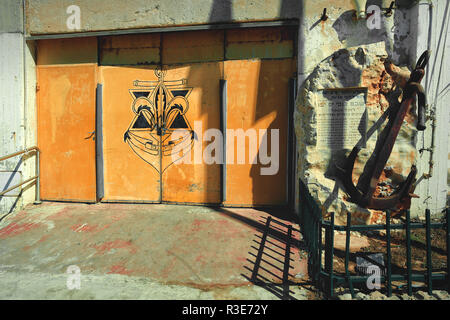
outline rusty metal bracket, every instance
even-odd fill
[[[327,8],[324,8],[322,15],[320,19],[320,21],[326,21],[328,18],[327,12]]]
[[[385,12],[385,16],[390,17],[392,14],[394,9],[397,9],[394,7],[395,1],[392,1],[389,7],[387,8],[383,8],[383,9]]]
[[[425,73],[424,69],[428,62],[429,58],[429,52],[425,51],[419,59],[404,89],[402,101],[399,107],[391,113],[388,123],[380,136],[382,140],[378,142],[373,154],[374,160],[367,169],[370,179],[366,186],[356,187],[353,182],[353,170],[355,161],[360,150],[360,146],[355,146],[347,158],[343,168],[336,165],[337,173],[337,177],[342,183],[348,195],[350,196],[349,201],[353,202],[362,207],[378,210],[382,210],[394,208],[399,204],[403,203],[409,206],[411,197],[418,197],[413,194],[415,186],[415,179],[417,172],[417,168],[413,165],[407,178],[390,196],[381,198],[374,195],[379,179],[389,158],[402,125],[405,117],[417,94],[418,100],[418,115],[417,130],[425,130],[425,113],[426,99],[424,90],[420,83]]]

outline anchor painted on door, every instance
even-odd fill
[[[161,167],[165,161],[161,161],[162,157],[172,157],[176,162],[178,158],[172,154],[174,153],[180,154],[180,158],[188,153],[192,146],[195,135],[186,116],[189,106],[188,98],[192,90],[192,88],[186,86],[187,82],[186,79],[176,80],[165,80],[164,78],[166,71],[156,69],[155,74],[159,80],[153,81],[146,81],[136,80],[133,82],[134,88],[129,90],[133,100],[131,107],[135,115],[128,129],[124,135],[124,140],[137,155],[159,172],[164,172],[174,161],[170,161],[166,163],[165,167]],[[182,132],[183,135],[177,134],[177,139],[172,139],[172,135],[175,131]]]

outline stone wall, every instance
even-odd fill
[[[295,127],[297,138],[298,176],[306,185],[319,206],[323,207],[324,213],[334,212],[341,218],[349,211],[354,213],[355,220],[361,223],[372,223],[381,219],[382,215],[378,212],[361,208],[346,200],[346,194],[335,177],[335,164],[340,166],[353,147],[347,145],[339,150],[326,150],[318,145],[318,128],[317,111],[323,98],[324,89],[334,88],[361,87],[367,88],[365,97],[367,108],[367,143],[360,152],[352,175],[355,183],[362,174],[367,175],[363,169],[375,146],[379,134],[387,122],[386,110],[401,97],[401,91],[386,69],[385,64],[388,60],[398,67],[393,68],[406,77],[416,59],[416,34],[414,26],[414,11],[408,7],[397,8],[391,17],[381,16],[381,28],[369,29],[365,19],[357,20],[353,17],[355,6],[354,1],[339,1],[331,3],[319,0],[312,2],[306,1],[300,27],[299,58],[299,88],[295,118]],[[407,116],[387,165],[393,169],[396,174],[389,179],[382,175],[382,185],[377,190],[377,194],[388,195],[409,171],[412,164],[417,161],[417,132],[415,128],[415,107]],[[367,6],[374,5],[381,7],[389,7],[390,1],[375,1],[367,0]],[[319,21],[323,8],[327,8],[328,20]]]
[[[323,215],[335,212],[340,222],[345,222],[346,212],[352,212],[356,223],[375,223],[381,218],[382,213],[362,208],[353,203],[349,202],[340,182],[336,177],[336,166],[343,167],[343,163],[354,145],[343,144],[341,148],[328,148],[321,146],[318,137],[328,127],[320,124],[319,113],[324,109],[323,97],[327,89],[346,88],[368,88],[361,91],[366,107],[366,120],[360,115],[356,115],[367,123],[367,128],[361,128],[361,132],[367,132],[366,141],[363,133],[356,143],[363,147],[358,156],[353,172],[353,179],[355,184],[361,175],[367,175],[364,168],[374,149],[379,135],[387,122],[388,107],[398,105],[401,94],[401,85],[405,75],[409,73],[406,68],[395,68],[391,76],[387,71],[388,55],[382,42],[338,50],[332,55],[320,62],[304,83],[299,92],[295,117],[295,128],[298,141],[298,162],[300,179],[304,182],[313,197],[324,210]],[[415,127],[416,117],[412,107],[401,129],[387,166],[392,168],[395,173],[388,178],[383,174],[376,194],[387,196],[407,175],[416,158],[415,140],[417,135]],[[337,127],[332,129],[326,134],[339,135]],[[351,132],[347,127],[343,131]],[[345,117],[352,117],[349,113]]]

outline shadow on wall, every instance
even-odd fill
[[[370,165],[374,161],[374,157],[383,142],[387,132],[386,125],[387,118],[399,107],[399,98],[400,92],[397,87],[395,90],[386,93],[381,92],[389,103],[389,107],[384,112],[370,128],[366,128],[360,124],[358,130],[362,136],[355,146],[364,147],[366,141],[370,139],[374,133],[378,132],[376,146],[376,150],[370,150],[372,155],[364,168],[364,172],[361,174],[358,186],[366,185],[370,179]],[[364,54],[358,49],[353,57],[349,54],[349,50],[345,49],[341,49],[332,55],[323,60],[331,62],[338,72],[335,76],[339,81],[341,87],[355,87],[360,85],[360,81],[365,63]],[[336,182],[329,197],[324,202],[323,207],[326,211],[337,198],[339,189],[345,190],[337,178],[337,166],[344,168],[348,154],[350,150],[343,149],[337,150],[331,152],[331,156],[328,167],[324,173],[325,177]],[[338,121],[332,124],[332,129],[329,134],[342,133],[343,127],[343,123]],[[319,76],[317,71],[319,67],[318,65],[307,79],[311,83]]]
[[[209,22],[212,23],[228,22],[232,21],[233,17],[232,12],[232,0],[215,0],[213,3],[210,13],[209,18]]]
[[[14,196],[4,195],[0,197],[0,222],[15,209],[22,194],[22,189],[18,188],[8,194],[14,194]],[[21,178],[20,172],[19,170],[24,160],[24,156],[21,156],[16,165],[14,169],[10,172],[7,171],[1,174],[2,178],[2,184],[3,188],[0,191],[4,191],[16,184],[20,182]],[[15,193],[18,192],[18,194]]]
[[[267,152],[271,159],[270,165],[264,165],[261,158],[262,150],[260,145],[259,150],[259,159],[255,159],[254,163],[250,170],[250,175],[252,182],[253,201],[258,204],[263,204],[267,198],[276,199],[278,205],[282,205],[288,192],[286,183],[287,175],[287,169],[286,165],[288,158],[288,150],[287,146],[288,142],[288,114],[287,109],[289,101],[288,97],[289,93],[289,77],[291,76],[286,66],[289,62],[285,63],[276,61],[262,60],[259,69],[259,76],[257,80],[257,94],[255,106],[255,113],[252,125],[256,127],[269,123],[266,127],[267,131],[265,138],[267,142]],[[271,165],[274,170],[274,162],[278,162],[278,172],[274,175],[263,175],[263,170]],[[278,141],[274,140],[275,130],[279,130]],[[274,155],[278,153],[278,158]]]
[[[249,110],[243,130],[253,127],[259,130],[258,121],[264,121],[260,128],[280,130],[280,151],[283,147],[285,152],[280,152],[280,173],[283,177],[282,186],[274,185],[269,176],[261,178],[260,170],[262,166],[258,164],[249,165],[242,177],[249,185],[246,191],[250,198],[263,200],[269,194],[277,193],[286,188],[285,177],[287,173],[286,169],[287,119],[289,80],[293,75],[295,68],[295,50],[287,49],[291,39],[295,37],[289,27],[278,27],[283,31],[278,34],[276,28],[260,28],[263,32],[250,28],[242,28],[237,33],[235,29],[219,30],[213,24],[233,21],[233,0],[213,0],[209,20],[212,30],[162,33],[160,38],[155,40],[155,50],[160,42],[159,60],[149,60],[142,66],[135,62],[126,68],[147,68],[153,66],[175,71],[179,68],[186,68],[183,76],[187,82],[187,86],[196,88],[196,105],[187,116],[191,125],[198,119],[204,121],[203,130],[210,128],[220,128],[220,120],[217,93],[220,92],[219,81],[225,78],[224,69],[233,70],[235,87],[246,84],[250,103],[245,101],[248,97],[237,96],[235,103],[240,109],[234,121],[235,126],[242,127],[240,116]],[[205,198],[204,203],[220,204],[220,165],[206,165],[202,170],[201,186],[193,182],[189,182],[195,191],[212,190]],[[292,16],[292,12],[299,11],[301,1],[293,0],[280,0],[280,16]],[[251,79],[238,67],[241,60],[243,65],[251,67]],[[263,29],[275,30],[266,33],[270,36],[277,34],[275,44],[266,39]],[[253,37],[261,43],[241,43],[246,36]],[[268,132],[268,155],[271,156],[271,136]],[[171,174],[171,183],[176,184],[176,174]],[[226,31],[233,35],[233,40],[227,37]],[[234,47],[226,53],[227,44]],[[167,172],[163,178],[163,184],[169,173]],[[117,50],[109,44],[108,49]],[[171,173],[178,171],[170,167]],[[125,59],[132,54],[124,54]],[[228,89],[235,95],[237,91]],[[295,49],[295,38],[292,45]],[[232,24],[237,28],[239,24]],[[195,118],[190,116],[195,114]]]
[[[296,151],[295,132],[292,120],[291,124],[289,119],[294,117],[294,114],[289,114],[289,82],[285,82],[284,91],[271,92],[271,94],[281,97],[287,97],[281,105],[286,107],[287,113],[278,112],[275,118],[270,124],[267,132],[272,132],[271,129],[280,129],[278,149],[280,155],[278,161],[280,162],[278,175],[285,177],[286,181],[283,186],[275,186],[270,181],[268,176],[261,176],[261,170],[263,166],[259,163],[253,165],[250,172],[253,182],[253,199],[263,196],[277,188],[285,191],[287,201],[295,202],[295,194],[291,200],[289,193],[294,195],[296,182],[295,184],[297,167],[296,160],[296,156],[292,157],[290,152],[295,153]],[[277,70],[280,72],[281,78],[271,80],[276,82],[289,81],[290,76],[296,78],[298,73],[303,74],[304,59],[303,46],[302,40],[303,38],[302,22],[303,18],[303,1],[289,0],[281,0],[279,15],[283,17],[291,16],[291,12],[297,12],[299,22],[297,32],[292,36],[294,49],[292,68],[295,72],[286,79],[278,66]],[[272,61],[262,61],[259,74],[257,106],[254,123],[274,110],[268,110],[265,112],[258,111],[258,107],[263,105],[267,99],[266,97],[268,85],[267,80],[271,78],[269,73]],[[292,215],[295,207],[294,203],[287,203],[287,211],[290,218],[296,220]],[[273,156],[274,147],[271,142],[273,140],[268,135],[267,140],[268,149]],[[294,175],[294,185],[290,184],[289,175]],[[292,136],[293,141],[289,147],[289,144],[291,140],[289,135]],[[295,102],[297,97],[291,97]],[[294,150],[288,150],[291,146]],[[297,93],[297,88],[293,91]],[[289,190],[294,187],[294,191]]]
[[[10,195],[6,195],[0,196],[0,223],[3,220],[16,209],[19,202],[21,198],[23,193],[29,189],[35,186],[36,182],[37,181],[33,180],[28,183],[9,192]],[[21,182],[25,179],[20,175],[20,168],[24,162],[30,158],[35,157],[35,153],[30,154],[22,155],[18,160],[13,170],[11,171],[6,171],[3,173],[9,174],[5,181],[2,181],[2,187],[3,187],[0,191],[4,191],[13,186]]]
[[[262,175],[261,170],[268,165],[261,165],[261,158],[257,156],[249,172],[251,182],[252,200],[255,205],[267,203],[267,198],[274,199],[273,204],[280,205],[286,204],[282,196],[288,193],[286,181],[288,172],[286,167],[288,152],[288,112],[289,78],[293,76],[290,71],[286,71],[286,63],[278,60],[262,60],[265,58],[257,53],[252,56],[241,58],[245,60],[258,59],[260,62],[254,87],[248,83],[254,79],[241,79],[248,88],[249,93],[255,89],[255,105],[242,106],[249,108],[254,108],[252,123],[245,122],[245,126],[257,128],[260,126],[268,130],[266,136],[268,155],[274,161],[273,155],[277,146],[279,152],[278,165],[279,169],[276,177],[268,175]],[[210,23],[229,21],[233,21],[233,2],[229,0],[216,0],[213,4],[210,15]],[[279,17],[289,17],[294,12],[302,13],[302,2],[294,0],[281,0],[279,11]],[[271,141],[273,129],[279,129],[279,144],[273,145]],[[238,123],[238,117],[228,116],[231,122]],[[293,47],[297,42],[294,35]],[[287,33],[281,36],[288,38]],[[297,50],[294,48],[294,58]],[[228,44],[225,37],[225,46]],[[225,62],[228,57],[224,56]],[[304,54],[298,56],[302,58]]]
[[[401,65],[408,64],[409,60],[408,48],[411,42],[406,40],[411,36],[410,27],[410,23],[407,12],[403,10],[395,9],[393,16],[387,17],[381,11],[380,24],[380,28],[369,28],[367,24],[369,20],[363,19],[359,20],[355,20],[353,10],[346,11],[334,22],[332,26],[338,34],[338,38],[340,42],[347,47],[352,47],[381,42],[385,42],[385,48],[389,55],[397,65]],[[368,0],[366,9],[373,5],[383,8],[383,0]]]

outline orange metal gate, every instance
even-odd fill
[[[39,95],[39,145],[42,150],[42,199],[95,201],[95,145],[93,139],[83,139],[95,128],[95,86],[98,81],[102,86],[103,177],[104,187],[103,201],[166,202],[208,204],[222,204],[231,206],[287,205],[288,121],[289,82],[296,70],[293,37],[286,28],[261,28],[253,30],[220,30],[106,37],[100,39],[98,51],[99,66],[88,64],[38,67]],[[221,148],[225,143],[227,157],[228,164],[221,163]],[[222,103],[221,81],[226,81],[226,104]],[[46,42],[46,50],[53,45]],[[244,163],[239,163],[239,157],[244,158]]]
[[[209,165],[194,159],[194,142],[207,128],[219,128],[219,95],[216,80],[220,75],[213,72],[218,68],[214,62],[189,66],[164,69],[153,67],[101,67],[101,74],[103,85],[103,114],[105,201],[133,200],[137,201],[158,202],[162,201],[196,203],[220,203],[220,164]],[[195,120],[199,129],[194,133]],[[188,76],[195,70],[196,77]]]

